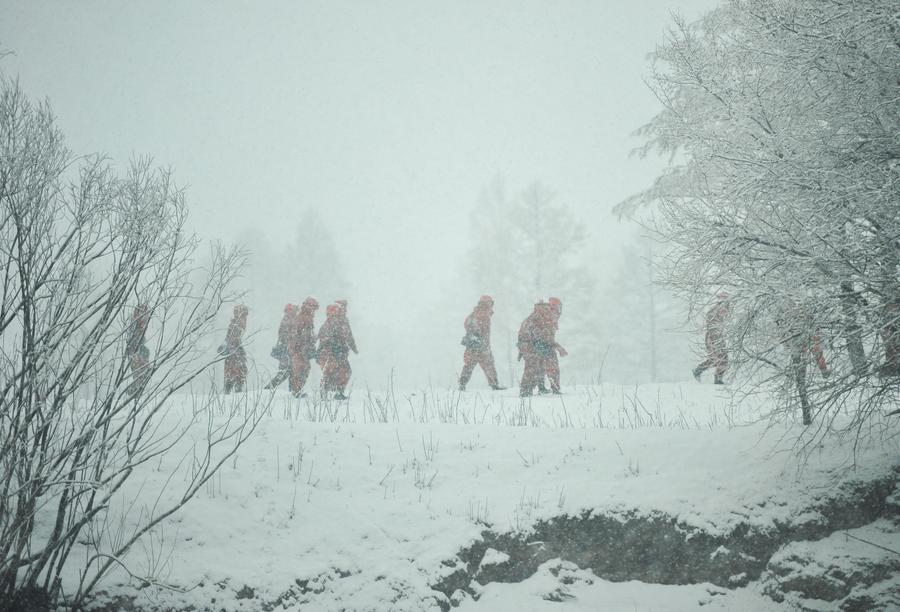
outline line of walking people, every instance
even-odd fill
[[[548,301],[535,303],[533,310],[520,325],[517,338],[518,359],[525,362],[519,392],[521,397],[532,396],[536,388],[539,393],[561,394],[559,356],[567,356],[566,350],[556,341],[556,333],[562,312],[562,301],[552,296]],[[464,322],[465,334],[460,343],[466,348],[463,357],[463,367],[459,380],[459,390],[464,392],[476,365],[481,367],[492,389],[501,390],[490,345],[491,322],[494,302],[491,296],[483,295]],[[545,387],[545,377],[549,379],[550,391]]]
[[[326,319],[319,329],[318,333],[314,333],[314,319],[320,303],[314,298],[308,296],[301,305],[287,304],[279,326],[276,344],[271,351],[271,356],[278,360],[279,370],[265,388],[274,390],[287,379],[290,392],[297,397],[305,397],[304,388],[311,370],[311,362],[314,358],[322,369],[321,392],[325,395],[333,394],[334,399],[347,399],[345,393],[352,371],[349,361],[349,352],[358,353],[347,313],[347,300],[338,300],[326,307]],[[226,336],[225,343],[218,349],[224,356],[224,392],[243,391],[246,383],[247,367],[246,353],[241,342],[246,326],[248,310],[245,305],[236,305]]]
[[[348,354],[358,352],[348,317],[346,300],[338,300],[326,307],[326,318],[316,334],[314,318],[320,304],[314,297],[307,297],[301,305],[286,304],[278,330],[276,343],[270,355],[278,361],[278,371],[264,388],[275,389],[287,379],[290,393],[297,397],[305,397],[304,389],[311,370],[311,362],[314,358],[322,369],[321,390],[324,395],[333,394],[334,399],[347,399],[345,392],[352,373]],[[555,339],[563,303],[556,297],[535,304],[533,310],[520,325],[517,341],[518,359],[525,362],[519,391],[522,397],[532,396],[534,392],[561,394],[559,356],[567,356],[566,350]],[[490,339],[494,300],[484,294],[464,322],[465,334],[461,342],[465,347],[458,389],[464,391],[477,364],[481,366],[492,389],[501,390],[491,349]],[[239,304],[234,307],[224,341],[218,348],[219,354],[224,356],[224,393],[245,391],[248,370],[247,355],[242,343],[249,313],[247,306]],[[134,310],[126,352],[136,385],[141,385],[148,370],[149,353],[144,340],[149,320],[147,306],[141,305]],[[545,378],[549,380],[549,390],[545,384]]]

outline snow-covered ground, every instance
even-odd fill
[[[761,396],[755,405],[736,406],[725,388],[691,383],[635,386],[601,385],[569,389],[564,396],[543,396],[524,403],[511,391],[429,389],[405,392],[354,390],[348,402],[321,403],[294,399],[280,390],[253,436],[188,505],[131,551],[128,560],[137,575],[154,568],[161,582],[179,586],[183,592],[129,584],[123,573],[114,573],[102,587],[111,595],[134,595],[144,607],[231,610],[283,609],[328,610],[438,610],[433,586],[448,570],[458,551],[477,541],[487,525],[494,531],[526,530],[537,521],[585,512],[662,512],[711,533],[725,533],[737,523],[766,525],[791,519],[843,480],[884,477],[898,461],[898,441],[862,446],[829,438],[799,459],[793,452],[801,428],[792,418],[776,422],[763,418],[770,401]],[[551,560],[524,582],[478,586],[479,599],[460,594],[461,610],[735,610],[789,610],[764,595],[758,582],[731,590],[705,583],[680,586],[606,581],[565,561]],[[182,454],[171,451],[160,464],[147,466],[123,494],[146,506],[179,495],[180,476],[168,481],[171,470],[188,471],[190,461],[176,468]],[[174,402],[171,418],[191,408],[187,397]],[[504,553],[491,550],[482,563],[503,563]]]

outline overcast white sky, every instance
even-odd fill
[[[187,186],[194,228],[206,237],[232,240],[244,226],[255,226],[277,243],[291,239],[303,207],[318,207],[342,246],[343,263],[359,303],[373,308],[381,295],[428,301],[455,275],[468,242],[469,216],[482,187],[499,174],[515,193],[538,179],[589,223],[600,240],[614,241],[621,230],[608,210],[618,201],[648,184],[657,165],[627,156],[637,143],[629,134],[657,111],[657,103],[641,80],[647,71],[647,55],[662,38],[674,9],[692,18],[718,3],[711,0],[429,1],[154,2],[0,0],[0,46],[16,53],[0,63],[5,74],[18,76],[30,95],[50,98],[70,147],[78,153],[102,152],[122,163],[135,154],[152,156],[158,164],[173,167],[177,181]]]

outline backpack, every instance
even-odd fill
[[[463,337],[461,341],[461,345],[465,346],[466,348],[475,350],[483,348],[484,342],[481,336],[475,332],[467,332]]]

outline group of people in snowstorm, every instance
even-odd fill
[[[326,307],[326,320],[314,334],[314,316],[320,305],[315,298],[309,297],[299,306],[287,304],[279,327],[277,341],[270,354],[278,361],[279,369],[273,379],[265,387],[273,390],[288,378],[290,392],[297,397],[305,396],[303,390],[311,369],[311,360],[315,359],[322,369],[321,387],[323,394],[332,395],[336,399],[346,399],[345,391],[352,372],[349,362],[349,352],[358,352],[347,314],[347,300],[338,300]],[[248,368],[247,355],[242,342],[247,325],[249,310],[244,304],[234,305],[232,318],[228,326],[224,343],[218,347],[218,353],[224,357],[224,393],[245,391]],[[139,304],[133,311],[125,348],[125,359],[133,375],[128,392],[134,392],[146,384],[150,373],[150,353],[145,340],[151,310],[144,304]]]
[[[778,326],[783,332],[783,341],[788,346],[793,370],[801,368],[804,381],[807,355],[812,354],[823,377],[828,378],[830,373],[824,354],[820,337],[815,330],[808,314],[797,304],[789,303],[777,321]],[[706,358],[693,369],[693,377],[699,381],[702,374],[710,368],[714,368],[714,384],[724,384],[724,375],[728,366],[728,350],[726,338],[726,330],[732,311],[732,301],[728,292],[722,291],[717,294],[715,301],[706,313],[705,330],[705,340]]]
[[[543,381],[548,377],[550,384],[550,393],[561,394],[558,356],[566,356],[567,352],[556,340],[556,333],[562,312],[562,301],[552,296],[547,302],[540,301],[534,305],[534,309],[521,323],[517,337],[518,359],[525,362],[519,390],[520,397],[532,396],[536,388],[539,393],[549,393]],[[476,365],[480,365],[492,389],[499,390],[504,388],[499,383],[490,344],[491,321],[494,302],[490,296],[484,294],[464,322],[465,335],[460,343],[465,347],[462,370],[459,380],[459,390],[464,392]]]
[[[324,395],[332,394],[335,399],[347,399],[345,393],[352,371],[349,361],[349,353],[358,351],[347,314],[347,300],[338,300],[326,307],[326,320],[320,327],[318,333],[314,333],[314,316],[320,305],[315,298],[307,297],[301,305],[287,304],[278,331],[277,341],[271,352],[272,357],[278,360],[279,370],[265,388],[274,390],[287,378],[290,392],[297,397],[305,396],[303,390],[311,369],[311,360],[315,359],[322,369],[321,390]]]
[[[278,371],[265,388],[274,390],[287,379],[290,392],[297,397],[305,396],[304,390],[314,358],[322,369],[321,390],[324,395],[343,400],[351,375],[349,354],[358,352],[347,314],[347,300],[337,300],[326,307],[326,318],[316,333],[314,319],[320,303],[314,298],[308,296],[301,305],[287,304],[278,330],[277,341],[270,354],[278,361]],[[517,337],[518,359],[525,362],[518,392],[521,397],[531,397],[535,392],[561,394],[559,358],[568,354],[556,340],[562,309],[562,300],[552,297],[535,303],[532,311],[521,323]],[[806,397],[806,365],[811,354],[823,378],[830,376],[821,341],[808,315],[801,306],[790,303],[776,323],[782,330],[790,355],[791,377],[797,385],[807,422],[809,409]],[[491,324],[495,300],[484,294],[464,321],[463,365],[458,382],[459,391],[465,391],[477,364],[483,371],[492,390],[501,390],[491,347]],[[699,381],[705,370],[714,369],[714,384],[724,384],[724,377],[729,364],[727,330],[732,310],[732,299],[727,292],[720,292],[706,315],[705,336],[706,358],[693,369],[693,376]],[[246,352],[242,344],[249,311],[245,305],[234,306],[224,343],[217,349],[224,358],[224,393],[245,390],[248,368]],[[129,392],[145,386],[150,374],[150,354],[145,341],[150,315],[148,306],[142,303],[134,308],[125,347],[125,359],[132,373]],[[886,361],[880,372],[893,376],[900,376],[900,332],[893,326],[882,330]],[[549,390],[544,382],[549,379]]]
[[[314,318],[320,304],[314,297],[307,297],[300,306],[290,303],[285,306],[283,316],[279,325],[276,343],[270,355],[278,361],[279,369],[265,389],[275,389],[287,379],[289,390],[295,397],[305,397],[304,388],[311,370],[311,362],[314,358],[322,369],[321,390],[324,396],[333,394],[334,399],[347,399],[345,393],[352,371],[349,361],[349,352],[358,353],[347,313],[347,300],[338,300],[326,307],[326,318],[316,334],[314,330]],[[224,369],[225,393],[243,390],[246,380],[247,368],[246,355],[240,341],[246,325],[246,306],[237,305],[226,336],[226,343],[219,349],[225,356]]]
[[[304,388],[311,369],[311,360],[315,359],[322,369],[321,390],[324,397],[333,394],[333,399],[347,399],[345,392],[352,372],[349,361],[349,353],[358,351],[347,314],[347,300],[338,300],[326,307],[326,320],[315,334],[314,320],[319,304],[315,298],[308,297],[301,305],[287,304],[278,331],[277,341],[270,354],[279,362],[279,370],[265,388],[274,390],[287,378],[290,392],[297,397],[305,397]],[[518,337],[519,359],[524,361],[524,369],[520,386],[520,396],[531,396],[536,388],[541,393],[561,394],[558,356],[564,356],[568,353],[555,339],[563,303],[557,298],[550,298],[547,302],[539,301],[520,327]],[[481,366],[492,389],[501,390],[490,345],[491,323],[494,302],[490,296],[483,295],[464,322],[465,335],[460,343],[464,346],[463,367],[459,380],[459,390],[464,391],[477,364]],[[224,357],[224,392],[243,391],[246,383],[247,359],[242,343],[249,309],[243,305],[236,305],[224,342],[218,349]],[[544,384],[545,377],[549,379],[550,390]]]
[[[815,363],[823,379],[829,379],[832,373],[825,356],[821,335],[809,311],[798,301],[786,300],[772,320],[776,342],[785,347],[789,359],[787,363],[786,374],[796,390],[802,412],[803,424],[812,423],[812,407],[808,392],[807,366],[811,360]],[[694,368],[693,375],[699,382],[703,373],[711,367],[714,371],[714,384],[724,384],[724,376],[729,364],[729,354],[727,342],[728,328],[733,308],[733,298],[726,292],[720,292],[707,312],[705,340],[706,358]],[[891,303],[886,309],[889,315],[878,331],[884,353],[884,362],[874,370],[880,377],[900,377],[900,327],[897,323],[897,307]],[[848,346],[849,351],[853,351],[853,346]]]
[[[320,303],[314,298],[308,296],[301,305],[287,304],[278,329],[277,340],[270,355],[278,361],[278,371],[264,388],[275,389],[287,379],[290,392],[297,397],[305,397],[304,389],[311,370],[311,362],[314,358],[322,370],[321,389],[323,396],[331,396],[337,400],[347,399],[346,391],[352,372],[348,354],[358,352],[348,317],[346,300],[337,300],[326,307],[326,318],[316,334],[314,319]],[[524,361],[524,369],[520,385],[520,396],[531,396],[536,389],[541,393],[561,394],[558,356],[568,354],[555,338],[563,304],[557,297],[535,303],[533,310],[521,324],[518,335],[518,359]],[[481,366],[492,389],[501,390],[490,345],[491,323],[494,302],[490,296],[483,295],[464,322],[465,334],[461,343],[465,348],[458,390],[464,391],[477,364]],[[224,393],[245,391],[248,369],[247,355],[242,343],[249,311],[245,305],[237,304],[234,308],[224,341],[218,348],[218,353],[224,357]],[[151,311],[144,303],[134,308],[124,355],[132,373],[132,390],[145,385],[150,372],[150,353],[145,340]],[[549,379],[550,389],[545,386],[545,378]]]

